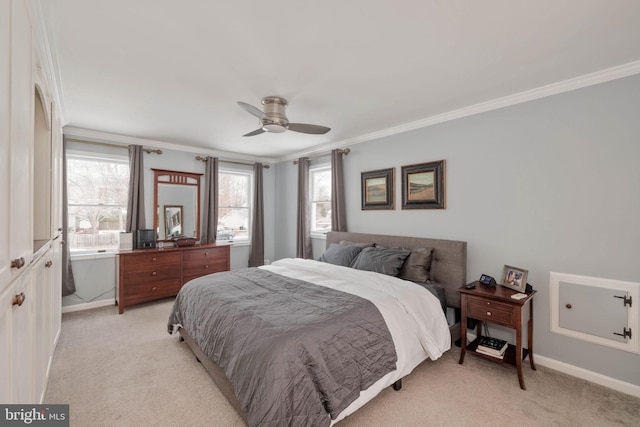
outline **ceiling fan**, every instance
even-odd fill
[[[264,112],[257,108],[249,104],[238,101],[238,105],[255,117],[259,118],[261,127],[242,136],[254,136],[265,132],[276,133],[281,133],[289,130],[302,133],[313,134],[324,134],[331,130],[330,128],[323,126],[299,123],[290,123],[285,113],[285,108],[288,104],[287,100],[283,98],[275,96],[269,96],[262,99],[262,103],[264,106]]]

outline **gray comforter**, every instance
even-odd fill
[[[250,426],[325,426],[359,396],[360,392],[395,368],[397,359],[392,338],[380,313],[373,303],[357,296],[254,268],[208,275],[192,281],[183,287],[175,301],[168,323],[170,334],[178,324],[185,329],[204,353],[223,369],[233,386]]]

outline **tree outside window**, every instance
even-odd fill
[[[68,241],[71,250],[93,250],[116,249],[118,244],[118,234],[125,231],[129,176],[128,160],[118,160],[68,154],[67,159],[68,227]]]
[[[310,169],[310,189],[311,233],[324,234],[331,230],[331,170],[330,166],[321,166]]]
[[[245,241],[250,239],[251,202],[252,198],[251,191],[253,174],[244,172],[220,171],[218,175],[219,179],[218,186],[218,216],[217,241],[225,240]]]

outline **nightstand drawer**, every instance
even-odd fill
[[[513,306],[483,299],[477,299],[470,296],[467,300],[467,316],[479,320],[484,320],[508,326],[512,325],[514,321],[513,310]]]

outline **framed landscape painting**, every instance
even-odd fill
[[[445,209],[445,159],[440,161],[410,165],[402,167],[402,209]]]
[[[361,172],[361,186],[362,210],[391,209],[395,209],[394,196],[394,168],[385,169],[365,172]]]

